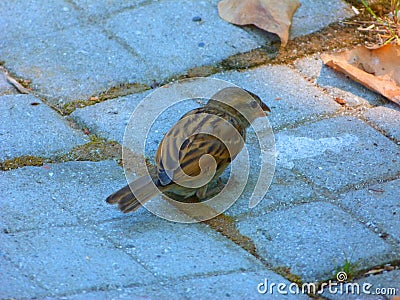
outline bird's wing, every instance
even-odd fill
[[[199,161],[202,156],[206,154],[211,155],[216,161],[205,160],[205,165],[203,165],[206,169],[215,166],[217,173],[221,173],[242,149],[244,141],[243,140],[244,130],[237,125],[235,121],[230,119],[222,113],[209,113],[205,108],[201,108],[192,111],[182,117],[170,130],[165,136],[159,146],[156,156],[156,160],[158,168],[158,176],[162,185],[166,185],[172,182],[185,183],[195,179],[191,179],[186,176],[198,176],[201,172]],[[180,167],[183,170],[184,174],[180,171]]]

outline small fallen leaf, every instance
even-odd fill
[[[272,0],[223,0],[218,3],[218,10],[220,17],[231,23],[238,25],[254,25],[266,31],[274,33],[280,37],[282,46],[286,46],[289,38],[289,32],[292,18],[295,12],[300,5],[299,0],[284,0],[280,1]]]
[[[346,100],[345,100],[341,98],[337,97],[333,100],[336,100],[334,101],[341,105],[345,105],[346,104]]]
[[[377,268],[379,269],[375,269],[369,270],[369,271],[364,274],[366,275],[373,275],[378,274],[383,272],[385,270],[382,268]]]
[[[360,83],[366,87],[384,96],[390,100],[400,105],[400,45],[389,44],[375,49],[369,49],[363,46],[359,46],[349,51],[345,51],[334,54],[322,54],[321,58],[326,65],[334,69],[347,75],[352,79]]]

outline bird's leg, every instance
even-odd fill
[[[216,186],[211,189],[208,189],[210,185],[211,184],[208,184],[200,188],[196,191],[196,195],[198,199],[203,200],[209,198],[218,194],[221,192],[225,185],[223,183],[220,177],[219,177],[216,182]]]

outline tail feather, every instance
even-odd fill
[[[136,211],[138,209],[146,202],[153,198],[167,188],[165,187],[159,186],[151,176],[142,176],[132,182],[128,185],[122,188],[111,195],[105,201],[110,204],[114,204],[118,203],[118,206],[121,211],[125,213]]]

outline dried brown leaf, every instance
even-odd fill
[[[219,14],[224,20],[237,25],[254,25],[266,31],[277,34],[280,37],[282,46],[286,45],[289,38],[289,32],[292,18],[295,12],[300,5],[299,0],[284,0],[280,1],[272,0],[223,0],[218,3]]]
[[[324,63],[336,70],[341,72],[370,89],[381,94],[390,100],[400,105],[400,45],[389,44],[376,49],[369,49],[363,46],[359,46],[349,51],[345,51],[334,54],[322,54],[321,57]]]

